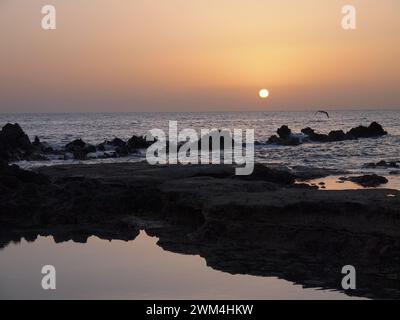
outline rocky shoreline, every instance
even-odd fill
[[[117,137],[110,141],[107,140],[96,145],[89,144],[80,138],[70,142],[60,149],[56,149],[46,142],[41,140],[36,136],[32,143],[27,135],[18,124],[13,124],[7,123],[0,132],[0,160],[10,162],[25,160],[29,161],[54,159],[63,160],[73,159],[78,160],[85,160],[91,158],[116,158],[138,153],[140,150],[145,149],[153,143],[148,141],[143,137],[133,135],[127,142]]]
[[[366,138],[376,138],[384,136],[388,134],[378,122],[372,122],[368,127],[360,126],[353,128],[346,133],[342,130],[334,130],[329,132],[328,134],[318,133],[313,129],[309,127],[302,129],[300,134],[293,134],[291,129],[285,125],[281,126],[277,131],[278,136],[274,135],[268,139],[268,143],[289,146],[296,146],[306,142],[317,142],[321,143],[336,142],[350,140],[354,140]]]
[[[56,242],[68,241],[86,242],[88,237],[94,235],[102,239],[134,240],[141,230],[159,238],[158,244],[164,249],[179,253],[201,255],[211,267],[225,272],[266,276],[276,276],[305,286],[341,290],[341,267],[350,264],[357,268],[358,289],[347,294],[375,298],[400,298],[400,191],[387,189],[325,190],[323,182],[311,185],[308,181],[334,175],[342,182],[351,181],[363,187],[375,187],[385,185],[389,180],[373,173],[357,176],[331,169],[256,164],[251,176],[235,176],[235,167],[231,165],[174,165],[152,166],[146,163],[79,164],[43,167],[28,171],[7,163],[18,160],[46,159],[49,155],[57,154],[62,158],[87,159],[91,154],[101,152],[104,157],[118,157],[147,148],[149,144],[143,137],[134,136],[126,142],[118,138],[93,146],[80,139],[70,142],[61,150],[57,150],[36,138],[32,143],[18,124],[8,124],[0,131],[0,248],[23,239],[33,241],[39,236],[53,236]],[[307,141],[330,142],[336,139],[352,139],[376,137],[387,134],[380,125],[372,123],[370,127],[358,127],[346,133],[322,135],[306,129]],[[280,127],[277,137],[270,139],[270,143],[293,145],[304,142],[287,127]],[[381,161],[364,165],[367,170],[400,168],[399,161]]]
[[[153,144],[155,140],[151,141],[147,141],[145,136],[139,136],[133,135],[129,140],[125,141],[117,137],[111,140],[107,140],[95,145],[85,142],[82,138],[76,139],[57,149],[52,147],[48,142],[42,141],[36,136],[32,143],[28,136],[18,124],[7,123],[0,131],[0,160],[11,162],[15,162],[23,160],[31,161],[64,160],[72,159],[77,160],[119,158],[138,153]],[[293,134],[291,129],[285,125],[281,126],[277,131],[277,135],[273,135],[268,139],[267,144],[273,144],[285,146],[297,146],[303,143],[324,143],[371,138],[378,138],[388,134],[378,122],[372,122],[368,127],[360,126],[353,128],[346,133],[342,130],[334,130],[326,134],[318,133],[313,129],[308,127],[301,130],[300,134]],[[202,139],[210,139],[209,146],[212,150],[212,141],[209,136],[205,135],[196,142],[200,145]],[[223,149],[225,140],[220,136],[220,148]],[[165,146],[169,149],[169,141]],[[256,145],[261,143],[255,141]],[[180,146],[178,143],[178,150]]]
[[[214,268],[225,272],[280,277],[310,287],[319,287],[340,290],[341,267],[350,263],[357,267],[358,289],[348,294],[377,298],[400,298],[400,194],[398,190],[374,189],[335,191],[319,190],[307,184],[295,182],[304,177],[324,177],[324,170],[288,170],[284,168],[256,165],[253,175],[246,177],[234,176],[234,166],[225,165],[151,166],[143,162],[87,165],[71,165],[44,167],[32,172],[3,164],[0,170],[0,240],[3,246],[23,238],[32,241],[39,235],[53,235],[56,241],[72,240],[84,243],[91,234],[104,239],[133,240],[141,230],[160,238],[159,245],[165,249],[179,253],[199,254]]]

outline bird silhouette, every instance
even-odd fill
[[[328,112],[321,110],[317,111],[315,114],[321,113],[326,115],[328,119],[329,118],[331,117],[329,115]]]

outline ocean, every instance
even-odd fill
[[[157,128],[167,131],[169,120],[178,121],[178,131],[188,127],[199,131],[203,128],[254,129],[256,139],[260,144],[255,147],[256,162],[265,163],[274,163],[290,166],[308,166],[330,168],[355,172],[359,171],[365,163],[383,160],[400,161],[400,110],[397,111],[329,111],[330,119],[322,114],[317,114],[313,111],[295,112],[218,112],[194,113],[190,112],[170,113],[70,113],[48,114],[44,113],[36,114],[0,114],[0,125],[2,126],[8,122],[19,123],[32,140],[37,135],[41,140],[49,143],[54,147],[58,148],[75,139],[80,138],[89,143],[96,144],[115,137],[127,140],[133,135],[145,135],[150,129]],[[282,125],[288,125],[294,133],[299,133],[302,128],[310,127],[321,133],[327,133],[331,130],[348,130],[359,125],[368,125],[374,121],[380,123],[389,134],[385,137],[328,143],[306,143],[300,146],[278,146],[265,144],[268,138]],[[92,159],[85,162],[139,161],[144,159],[144,155],[140,154],[118,159]],[[63,164],[59,159],[54,161],[24,162],[18,164],[26,168],[44,165]],[[69,164],[76,161],[68,160]]]

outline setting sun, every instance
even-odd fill
[[[269,91],[266,89],[261,89],[259,92],[259,96],[264,99],[268,97],[269,95]]]

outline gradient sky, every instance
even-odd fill
[[[0,0],[0,112],[145,111],[299,110],[322,109],[377,109],[400,108],[400,0],[394,0],[324,0],[78,0]],[[341,28],[341,7],[346,4],[355,5],[358,11],[358,30],[346,31]],[[52,3],[57,8],[57,31],[43,31],[41,27],[41,6]],[[261,88],[268,88],[271,94],[270,99],[262,100],[257,95]]]

